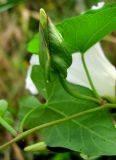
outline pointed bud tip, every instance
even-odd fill
[[[40,16],[47,17],[45,10],[42,8],[40,10]]]
[[[40,11],[40,22],[43,27],[46,26],[47,15],[43,8],[41,8]]]

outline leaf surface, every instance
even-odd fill
[[[115,3],[113,4],[107,5],[100,9],[96,10],[90,10],[79,16],[72,17],[65,20],[56,26],[59,31],[63,37],[67,47],[70,53],[79,52],[84,53],[93,45],[102,39],[103,39],[103,37],[107,35],[113,31],[116,30],[116,5]],[[36,38],[32,39],[28,47],[29,52],[34,53],[39,54],[40,50],[41,49],[37,46],[36,46],[40,41],[39,37],[39,33],[37,33],[36,36]],[[35,43],[35,45],[32,44]],[[34,52],[33,51],[34,48]]]
[[[86,13],[76,17],[73,17],[63,21],[63,22],[56,26],[59,28],[59,29],[64,39],[67,44],[68,48],[69,49],[71,53],[77,52],[78,51],[82,53],[86,52],[89,48],[97,42],[101,40],[102,38],[116,29],[116,4],[108,5],[107,5],[100,9],[96,10],[91,10],[87,12]]]
[[[116,151],[116,130],[112,123],[112,120],[107,110],[96,111],[98,112],[89,113],[87,114],[82,116],[76,117],[70,120],[59,123],[45,128],[40,131],[42,139],[42,140],[46,142],[48,146],[55,147],[62,147],[70,149],[76,151],[81,152],[89,156],[106,155],[115,155]],[[25,126],[30,128],[58,120],[59,119],[65,118],[78,113],[82,113],[83,111],[87,111],[94,108],[98,107],[98,105],[94,102],[89,101],[85,100],[76,99],[71,96],[66,92],[64,90],[60,85],[58,81],[56,80],[55,86],[52,86],[55,91],[50,96],[46,104],[39,107],[34,110],[33,111],[27,119],[24,125]],[[91,95],[92,93],[85,88],[86,92],[87,95]]]
[[[19,114],[18,112],[19,120],[22,120],[27,113],[31,111],[30,110],[34,109],[35,108],[39,107],[40,103],[36,97],[32,96],[25,96],[21,98],[20,101],[19,105],[20,109],[20,110]]]

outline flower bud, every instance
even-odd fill
[[[44,10],[42,9],[40,9],[40,26],[41,44],[41,49],[40,60],[40,64],[44,67],[47,74],[51,73],[50,72],[50,70],[55,70],[53,71],[58,72],[65,77],[67,76],[67,68],[71,65],[72,61],[72,59],[71,54],[70,54],[65,46],[64,40],[62,36],[57,29],[50,19],[46,14]],[[46,58],[43,58],[44,57]]]

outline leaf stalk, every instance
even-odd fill
[[[59,79],[61,84],[66,91],[72,96],[76,98],[87,100],[90,100],[98,103],[99,105],[100,101],[100,100],[96,98],[84,95],[81,94],[70,89],[66,83],[64,78],[63,77],[59,75]]]
[[[95,97],[99,99],[99,101],[102,101],[102,99],[99,95],[95,87],[91,77],[88,69],[86,64],[84,54],[81,54],[81,57],[83,65],[85,71],[90,85],[94,93],[95,96],[97,96]]]

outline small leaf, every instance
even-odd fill
[[[35,34],[32,39],[28,42],[27,47],[27,51],[34,54],[40,54],[40,36],[39,32]]]
[[[8,105],[7,101],[4,100],[0,100],[0,116],[3,116],[7,110],[8,106]]]
[[[4,120],[5,121],[10,124],[13,124],[13,119],[11,114],[8,109],[8,102],[2,99],[1,101],[0,99],[0,118],[1,116]]]
[[[35,35],[31,41],[27,44],[27,51],[35,54],[39,54],[40,52],[40,34],[36,33],[38,34],[35,34]]]

